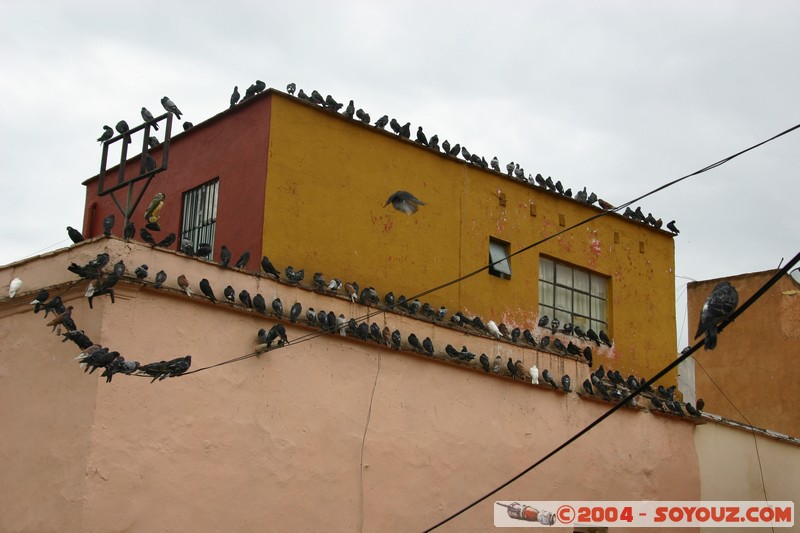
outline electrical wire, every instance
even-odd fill
[[[617,404],[552,451],[518,474],[451,515],[424,531],[427,533],[434,530],[460,515],[528,473],[552,457],[588,432],[625,405],[633,398],[645,390],[646,386],[655,383],[704,345],[705,338],[703,338],[660,371],[649,381],[640,385],[637,389],[631,392]],[[780,280],[782,276],[786,274],[793,265],[800,261],[800,251],[786,266],[779,271],[727,318],[718,325],[718,333],[722,333],[724,329],[744,312],[771,287]]]

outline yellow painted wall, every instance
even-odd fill
[[[558,215],[563,215],[567,227],[600,211],[434,152],[426,148],[279,93],[272,94],[263,250],[281,270],[288,264],[306,270],[306,279],[319,270],[327,276],[374,287],[382,295],[389,291],[410,296],[453,280],[488,263],[489,236],[511,243],[512,253],[561,229]],[[609,334],[616,343],[613,349],[596,350],[596,361],[621,371],[649,377],[675,357],[674,272],[674,248],[671,235],[616,216],[609,215],[511,259],[512,280],[505,280],[483,273],[420,298],[438,309],[439,305],[508,324],[534,328],[538,317],[538,261],[540,253],[610,277]],[[427,203],[412,217],[383,205],[395,190],[408,190]],[[499,193],[506,194],[506,207],[500,206]],[[530,203],[536,204],[536,216],[531,215]]]

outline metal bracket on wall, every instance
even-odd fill
[[[115,204],[124,217],[124,227],[128,224],[130,218],[155,175],[167,169],[173,118],[173,113],[167,112],[124,133],[111,138],[103,143],[101,165],[98,182],[98,196],[110,195]],[[128,159],[128,148],[131,136],[144,129],[142,148],[139,158],[139,174],[126,180],[125,176],[127,166],[135,161]],[[117,142],[122,142],[120,157],[118,168],[117,183],[107,187],[105,182],[108,162],[109,147]],[[155,149],[161,149],[161,158],[160,165],[150,154],[149,140],[152,125],[165,122],[164,140]],[[126,187],[128,189],[124,208],[113,193]],[[141,180],[146,180],[138,195],[134,195],[134,185]]]

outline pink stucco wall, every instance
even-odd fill
[[[298,343],[315,329],[286,324],[291,346],[239,362],[152,384],[145,378],[116,376],[111,384],[83,373],[74,359],[79,350],[70,342],[62,343],[25,304],[39,287],[76,280],[65,268],[70,261],[84,263],[103,250],[132,269],[146,262],[152,274],[163,268],[169,275],[166,291],[121,282],[116,305],[103,296],[88,310],[80,283],[64,294],[78,324],[95,341],[143,363],[192,354],[194,370],[253,351],[258,327],[269,327],[274,321],[250,311],[188,297],[174,289],[177,275],[186,274],[195,289],[200,278],[208,278],[220,298],[224,285],[260,293],[269,301],[279,295],[287,309],[293,302],[358,317],[367,310],[342,298],[327,296],[134,243],[105,238],[0,269],[0,282],[18,276],[26,282],[25,294],[0,306],[0,423],[5,437],[0,440],[0,529],[7,531],[421,531],[527,467],[601,414],[609,405],[492,375],[478,370],[329,334]],[[440,531],[491,531],[494,500],[699,499],[700,481],[691,423],[625,408],[545,464],[444,527]],[[382,313],[372,318],[380,325],[430,338],[440,351],[448,342],[489,356],[502,355],[573,377],[575,389],[588,373],[587,365],[393,313]]]

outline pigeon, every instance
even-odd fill
[[[358,324],[356,331],[356,336],[363,341],[366,341],[369,335],[369,327],[366,322],[361,322],[363,323]],[[330,327],[330,317],[328,321]],[[334,320],[335,323],[335,317]]]
[[[500,331],[498,327],[495,323],[494,321],[490,320],[486,322],[486,327],[489,333],[497,338],[499,338],[502,336]]]
[[[76,244],[85,240],[81,232],[70,226],[67,226],[68,235],[72,242]]]
[[[426,136],[423,131],[423,127],[419,126],[416,135],[416,142],[425,146],[428,146],[428,140]]]
[[[547,326],[549,319],[547,315],[543,315],[538,321],[538,326],[543,328]]]
[[[701,412],[704,410],[705,403],[703,399],[701,398],[696,400],[696,409]]]
[[[235,291],[231,285],[227,285],[224,290],[223,293],[226,299],[230,302],[235,302],[236,295]]]
[[[568,393],[571,392],[570,386],[571,384],[571,379],[568,374],[567,376],[566,374],[561,378],[561,382],[563,390]]]
[[[239,258],[235,264],[235,267],[241,269],[245,268],[248,262],[250,257],[250,252],[245,250]]]
[[[310,98],[310,101],[320,106],[324,107],[325,105],[325,100],[317,90],[312,90]]]
[[[415,213],[420,205],[425,205],[425,203],[418,199],[410,193],[403,191],[397,191],[390,196],[384,205],[384,208],[391,203],[394,208],[407,214],[411,214]]]
[[[459,353],[458,358],[463,361],[470,361],[475,358],[475,354],[471,353],[467,348],[466,346],[462,346],[462,350]]]
[[[328,284],[327,289],[328,290],[334,292],[338,291],[341,288],[342,284],[341,280],[337,278],[333,278],[333,280],[332,278]]]
[[[425,352],[428,356],[433,356],[434,352],[434,347],[432,343],[432,340],[428,337],[427,337],[423,340],[422,345]]]
[[[297,94],[297,96],[298,98],[306,100],[311,101],[310,97],[302,90],[304,89],[300,89]]]
[[[378,119],[375,123],[375,127],[377,127],[381,129],[385,129],[385,127],[389,122],[389,120],[388,115],[384,115]]]
[[[137,279],[138,279],[142,280],[147,278],[149,273],[148,270],[149,268],[147,264],[143,264],[141,265],[135,269],[134,273]]]
[[[123,356],[118,356],[110,363],[105,368],[100,377],[106,377],[106,382],[110,383],[114,374],[120,373],[130,375],[138,369],[141,364],[137,361],[127,361]]]
[[[399,136],[404,138],[406,139],[410,139],[410,122],[408,122],[400,128],[399,135]]]
[[[154,121],[154,117],[150,111],[145,107],[141,107],[141,115],[143,119],[145,122],[149,122]],[[155,131],[159,129],[158,123],[154,122],[151,125]]]
[[[491,369],[488,356],[485,354],[481,354],[479,358],[479,362],[484,372],[489,373]]]
[[[434,134],[429,140],[428,145],[429,148],[438,152],[439,150],[439,139],[438,135]]]
[[[133,238],[135,234],[135,226],[133,222],[132,221],[128,221],[128,222],[125,226],[123,232],[123,236],[125,240],[129,240]]]
[[[370,305],[377,306],[380,300],[376,291],[373,287],[368,287],[362,290],[359,301],[363,305]],[[433,314],[433,310],[431,308],[431,315]]]
[[[20,278],[16,277],[11,280],[9,287],[9,298],[14,298],[19,290],[23,287],[23,282]]]
[[[461,148],[461,154],[463,157],[465,161],[469,162],[471,159],[471,154],[465,146],[464,146],[462,147]]]
[[[287,93],[293,96],[296,90],[296,84],[292,82],[293,83],[289,83],[286,88]]]
[[[444,306],[440,306],[440,307],[437,312],[435,318],[438,322],[444,319],[447,313],[447,308]]]
[[[85,372],[93,373],[98,368],[105,368],[115,360],[119,356],[119,352],[111,351],[107,348],[101,348],[97,350],[87,353],[85,352],[79,355],[77,359],[78,359]]]
[[[460,354],[460,352],[454,348],[451,344],[447,344],[445,348],[445,351],[447,355],[453,358],[459,358]]]
[[[550,325],[550,329],[554,335],[558,330],[560,325],[560,322],[558,318],[553,318]]]
[[[370,324],[369,329],[370,335],[378,344],[382,344],[383,340],[383,336],[381,328],[377,325],[378,324],[374,322]]]
[[[102,223],[103,225],[103,235],[107,237],[110,236],[115,222],[115,214],[110,214],[104,218]]]
[[[302,306],[299,302],[295,302],[292,306],[290,310],[290,322],[292,323],[296,323],[299,316],[302,310]]]
[[[161,103],[165,110],[169,112],[174,113],[180,121],[182,113],[174,103],[166,95],[161,99]]]
[[[522,335],[525,341],[535,347],[536,347],[538,343],[537,342],[529,329],[525,329]]]
[[[629,390],[633,391],[639,388],[639,383],[635,376],[631,374],[627,379],[626,383],[629,389]]]
[[[202,278],[199,284],[202,293],[207,297],[214,303],[216,303],[216,298],[210,285],[209,281],[205,278]]]
[[[569,342],[567,346],[567,353],[571,355],[578,356],[582,355],[582,351],[579,346],[578,346],[570,341]]]
[[[583,388],[585,392],[591,395],[594,395],[591,383],[589,379],[585,379],[583,383]]]
[[[512,342],[517,343],[519,339],[522,334],[522,332],[519,327],[515,327],[511,332],[510,337]],[[535,341],[531,344],[535,345]]]
[[[610,347],[612,346],[612,343],[610,339],[605,332],[605,331],[601,330],[599,333],[599,340],[603,343]]]
[[[662,401],[658,398],[654,396],[650,396],[652,397],[649,397],[651,404],[657,409],[661,411],[664,411],[664,406]]]
[[[182,274],[177,278],[177,282],[180,288],[186,292],[187,296],[191,297],[193,293],[190,287],[187,279],[185,275]]]
[[[331,95],[327,95],[325,99],[325,107],[334,111],[334,112],[338,112],[343,106],[343,104],[336,101]]]
[[[597,334],[593,329],[589,328],[586,332],[587,337],[592,341],[593,341],[598,345],[596,346],[600,346],[601,343],[599,338]]]
[[[157,244],[153,237],[148,230],[145,227],[141,227],[143,228],[140,228],[140,235],[142,239],[145,243],[152,245],[150,246],[154,246]]]
[[[690,403],[686,403],[685,405],[687,410],[690,415],[696,417],[700,417],[701,413]]]
[[[607,388],[600,378],[595,375],[592,375],[592,383],[594,386],[601,394],[604,399],[609,400],[610,398]]]
[[[532,384],[539,384],[539,371],[536,365],[535,364],[529,369],[529,373],[531,377],[531,380]]]
[[[115,128],[118,133],[123,134],[126,144],[131,142],[130,136],[126,134],[129,130],[129,126],[125,120],[121,120],[116,124]]]
[[[562,343],[560,339],[556,338],[554,338],[553,343],[553,345],[556,350],[561,353],[566,353],[567,351],[566,346]]]
[[[539,344],[540,348],[545,349],[550,345],[550,340],[551,342],[550,336],[545,336],[541,339]]]
[[[675,401],[669,401],[671,402],[666,402],[667,406],[674,412],[680,416],[684,418],[685,414],[682,409],[679,402]]]
[[[238,90],[238,86],[234,86],[234,88],[230,98],[230,108],[234,107],[239,101],[241,96]]]
[[[398,350],[401,348],[401,334],[398,330],[394,330],[391,335],[391,341],[393,346]]]
[[[417,336],[412,333],[412,334],[408,336],[408,342],[414,350],[416,352],[422,352],[423,350],[422,345],[421,345]],[[448,344],[448,346],[453,347]]]
[[[207,257],[213,251],[213,247],[208,243],[200,243],[197,248],[195,252],[195,257]]]
[[[355,109],[354,102],[353,100],[350,100],[343,114],[345,116],[352,119],[355,113]]]
[[[673,234],[674,235],[678,235],[680,232],[676,226],[675,224],[675,220],[673,220],[667,223],[667,229],[669,229]]]
[[[408,310],[410,314],[414,315],[418,312],[421,307],[421,305],[418,299],[414,300],[408,304],[407,309]]]
[[[184,238],[181,240],[180,251],[189,256],[194,256],[194,247],[192,241],[188,239]]]
[[[266,304],[265,300],[261,294],[256,294],[256,296],[252,298],[252,304],[254,309],[258,312],[263,315],[267,314]]]
[[[587,336],[587,335],[580,326],[576,325],[573,328],[573,334],[577,337],[583,340],[586,340]]]
[[[461,154],[461,147],[459,143],[456,143],[451,149],[448,154],[454,157],[458,157],[459,154]]]
[[[326,282],[322,273],[321,272],[317,272],[313,274],[313,285],[316,290],[323,291],[325,287]]]
[[[263,256],[261,262],[261,267],[266,274],[274,276],[276,279],[280,279],[280,272],[276,269],[267,256]]]
[[[110,139],[113,137],[114,131],[110,126],[104,124],[103,129],[103,134],[96,140],[101,143],[101,144]]]
[[[33,301],[30,302],[30,305],[34,305],[34,313],[38,313],[42,306],[47,300],[49,297],[49,291],[45,289],[41,289]]]
[[[355,284],[351,283],[345,283],[345,292],[354,304],[358,296],[358,290]]]
[[[154,286],[157,290],[158,289],[162,288],[163,284],[166,280],[167,279],[167,275],[165,271],[161,270],[156,274],[155,278],[155,282]]]
[[[511,375],[512,379],[516,379],[517,375],[518,377],[518,372],[517,368],[515,364],[510,357],[509,357],[506,365],[508,370]]]
[[[227,246],[223,244],[220,251],[220,264],[224,267],[228,267],[232,256],[230,251]]]
[[[705,301],[700,314],[700,322],[696,334],[695,339],[699,337],[701,334],[705,334],[704,345],[705,350],[712,350],[716,347],[717,341],[718,325],[728,317],[735,309],[738,303],[738,294],[735,288],[726,280],[717,284]]]
[[[283,307],[280,298],[276,298],[272,301],[271,306],[275,315],[279,317],[280,318],[282,318],[283,312]]]
[[[525,380],[526,376],[526,373],[523,362],[520,360],[516,360],[514,366],[516,367],[518,376],[522,379]]]
[[[550,374],[549,370],[545,369],[542,373],[542,376],[546,383],[550,384],[553,388],[557,389],[558,387],[557,385]]]
[[[160,145],[160,142],[156,136],[149,136],[148,139],[148,147],[152,149],[153,148],[155,148]]]
[[[502,367],[502,357],[498,355],[498,356],[495,357],[492,367],[492,372],[496,374],[498,374],[500,371]]]
[[[445,154],[449,154],[451,149],[451,146],[448,140],[445,140],[442,144],[442,150],[443,150]]]
[[[328,315],[324,310],[320,310],[317,315],[317,321],[319,324],[321,329],[325,330],[326,328],[327,330],[328,322]]]
[[[287,266],[285,269],[285,273],[287,278],[290,283],[297,284],[304,279],[304,269],[302,269],[295,271],[292,266]]]
[[[495,172],[500,172],[499,159],[495,156],[494,156],[491,161],[490,163],[492,170],[497,171]]]

